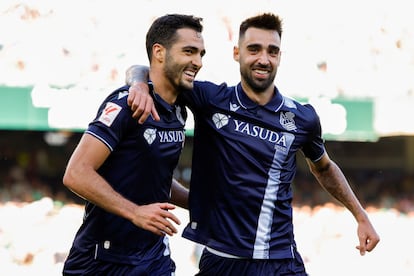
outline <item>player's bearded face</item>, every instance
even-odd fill
[[[245,81],[252,89],[254,91],[259,93],[264,91],[268,88],[273,85],[276,74],[277,69],[269,65],[253,64],[249,64],[244,62],[242,57],[240,60],[240,72],[241,76]],[[267,77],[261,78],[256,77],[255,71],[268,71],[271,73]]]
[[[239,62],[240,68],[240,73],[243,80],[254,92],[259,93],[265,92],[269,87],[273,86],[274,81],[280,61],[280,36],[276,31],[257,28],[252,27],[247,29],[244,35],[239,40],[239,46],[234,48],[234,59]]]
[[[181,88],[190,90],[193,88],[193,84],[194,78],[196,73],[194,73],[194,77],[189,77],[184,72],[188,71],[188,67],[192,65],[187,62],[181,62],[177,60],[174,59],[173,55],[171,55],[169,51],[167,51],[166,56],[165,66],[164,69],[164,73],[167,78],[172,84],[178,88]]]

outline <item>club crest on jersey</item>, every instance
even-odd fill
[[[144,137],[148,144],[151,145],[154,141],[156,138],[156,134],[157,130],[152,128],[149,128],[145,130],[143,136],[144,134]]]
[[[289,112],[281,112],[280,115],[280,119],[279,121],[282,127],[289,131],[294,131],[297,129],[294,118],[295,116],[293,112],[287,111]]]
[[[122,107],[116,104],[111,102],[107,102],[105,107],[100,116],[98,119],[98,120],[107,126],[111,126],[111,125],[118,115],[119,113],[122,109]]]

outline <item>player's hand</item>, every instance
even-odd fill
[[[177,230],[172,223],[173,222],[179,225],[181,224],[180,220],[176,216],[167,210],[175,209],[174,205],[167,203],[152,203],[154,204],[142,205],[138,207],[135,213],[135,217],[133,223],[139,227],[152,232],[158,235],[167,235],[171,236],[177,232]]]
[[[370,222],[369,221],[359,223],[358,226],[358,230],[357,230],[359,241],[359,245],[355,247],[360,251],[360,256],[364,256],[366,252],[371,252],[376,246],[380,240],[380,238]]]
[[[127,100],[128,104],[133,112],[133,118],[138,119],[138,123],[143,124],[150,114],[153,118],[153,119],[159,122],[160,118],[154,105],[153,100],[149,93],[149,89],[147,84],[143,83],[136,83],[129,87],[129,92]]]

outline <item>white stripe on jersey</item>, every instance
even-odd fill
[[[289,152],[289,150],[295,138],[294,134],[288,133],[283,133],[286,139],[286,148],[280,151],[276,145],[275,147],[275,151],[272,165],[268,173],[268,179],[264,197],[260,211],[254,247],[253,256],[254,259],[269,259],[269,244],[273,219],[273,214],[275,207],[275,202],[277,199],[277,194],[279,189],[280,179],[280,172]]]

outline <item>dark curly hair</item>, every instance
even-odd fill
[[[266,13],[252,17],[249,18],[242,22],[239,29],[239,39],[243,38],[245,33],[248,28],[253,28],[251,27],[268,30],[273,30],[277,31],[280,37],[282,36],[282,21],[280,17],[271,13]]]
[[[151,61],[152,57],[152,46],[157,43],[162,45],[168,49],[174,44],[177,38],[176,33],[178,29],[189,28],[201,33],[203,29],[202,22],[202,18],[191,16],[193,15],[171,14],[167,14],[156,19],[152,24],[146,35],[146,48],[149,61]]]

